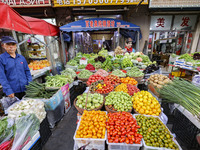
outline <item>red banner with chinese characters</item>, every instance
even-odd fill
[[[42,7],[51,6],[51,0],[0,0],[0,2],[4,3],[10,6],[11,7]]]

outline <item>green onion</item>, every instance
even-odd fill
[[[164,100],[163,101],[167,102],[180,104],[182,106],[194,115],[196,115],[200,120],[200,88],[199,88],[185,80],[181,79],[174,79],[173,82],[170,83],[162,87],[158,92]]]

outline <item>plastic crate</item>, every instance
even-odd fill
[[[143,145],[141,140],[141,143],[139,144],[133,144],[119,143],[110,143],[109,144],[108,139],[106,139],[106,142],[108,146],[108,150],[139,150],[142,146]],[[133,118],[136,118],[134,116],[133,114]]]
[[[80,120],[78,123],[75,133],[73,138],[74,140],[75,147],[80,148],[80,147],[85,145],[89,143],[90,141],[90,143],[86,148],[86,150],[94,150],[92,149],[99,150],[105,150],[105,142],[107,138],[107,133],[105,133],[105,135],[104,139],[100,139],[88,138],[78,138],[74,137],[76,136],[76,133],[80,125],[81,119]]]
[[[41,139],[42,138],[38,139],[36,143],[32,146],[30,150],[42,150],[41,141]]]
[[[171,149],[170,149],[162,147],[163,148],[159,147],[147,146],[145,143],[144,139],[142,139],[143,144],[144,146],[143,145],[143,150],[173,150]],[[147,115],[143,115],[147,117],[151,117],[158,118],[164,125],[164,122],[159,118],[161,117],[155,116]],[[179,150],[183,150],[182,149],[176,140],[173,138],[173,140],[177,145],[179,148]],[[168,130],[173,137],[173,135],[172,134],[166,125],[165,126]],[[137,115],[141,115],[139,114],[134,114],[135,115],[133,115],[135,119]]]
[[[107,139],[106,142],[108,146],[108,150],[139,150],[140,148],[141,146],[142,148],[142,142],[141,140],[141,144],[133,144],[119,143],[109,143]]]
[[[165,148],[161,147],[163,148],[159,147],[154,147],[148,146],[146,145],[144,140],[142,138],[142,143],[143,141],[144,145],[142,149],[143,150],[172,150],[174,149],[169,149]],[[178,145],[179,149],[179,150],[183,150],[182,149],[178,143],[175,139],[172,140]]]
[[[41,146],[42,146],[47,142],[49,138],[52,134],[52,133],[49,127],[49,123],[47,117],[42,121],[42,123],[40,125],[40,129],[39,129],[41,140]]]
[[[198,143],[196,139],[196,136],[199,132],[200,134],[200,129],[195,126],[190,120],[177,109],[175,109],[174,120],[174,121],[173,125],[172,130],[176,135],[177,139],[181,141],[184,145],[185,146],[189,149],[200,149],[200,145]]]

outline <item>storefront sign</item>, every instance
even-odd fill
[[[0,0],[0,2],[4,3],[10,6],[11,7],[37,7],[44,6],[42,7],[47,6],[51,6],[51,1],[49,0]]]
[[[72,7],[77,6],[94,6],[111,5],[135,5],[140,4],[138,3],[142,0],[54,0],[54,7],[65,7],[74,6]],[[145,1],[141,3],[143,4],[148,4],[148,0],[144,0]]]
[[[149,8],[176,8],[191,7],[200,7],[200,1],[198,0],[150,0],[149,4]]]
[[[196,23],[197,15],[175,15],[173,27],[173,30],[193,30],[195,26]]]
[[[172,21],[172,16],[151,16],[151,19],[150,30],[170,30]]]

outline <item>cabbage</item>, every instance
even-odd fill
[[[136,64],[139,62],[136,60],[132,60],[133,63]]]
[[[140,56],[142,54],[140,52],[136,52],[135,55],[136,56]]]
[[[127,52],[126,51],[125,56],[129,56],[129,53]]]

